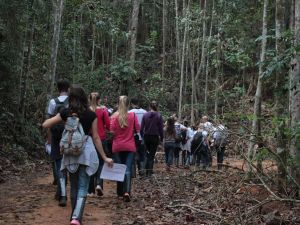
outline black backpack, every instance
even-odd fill
[[[200,151],[202,149],[203,145],[203,135],[201,131],[197,131],[199,132],[196,132],[192,140],[191,145],[191,152],[194,153],[197,151]]]
[[[187,142],[187,130],[185,129],[183,130],[181,130],[181,141],[182,145],[185,145]]]
[[[61,111],[62,109],[67,108],[68,108],[69,104],[69,98],[67,97],[64,101],[60,101],[58,97],[54,99],[56,106],[55,104],[54,115],[55,115]]]
[[[181,129],[179,124],[176,124],[175,127],[175,143],[177,143],[177,144],[181,142],[182,142],[183,138],[182,137]]]
[[[55,103],[56,103],[53,116],[54,116],[58,113],[63,109],[68,108],[69,104],[69,101],[68,96],[64,101],[60,101],[57,96],[57,98],[54,99]],[[54,125],[51,129],[52,134],[61,136],[61,135],[64,130],[64,123],[61,123]]]

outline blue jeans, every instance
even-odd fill
[[[86,166],[82,165],[80,165],[78,169],[75,173],[69,173],[71,186],[71,199],[72,211],[74,210],[76,206],[76,202],[78,198],[86,198],[87,192],[88,194],[88,189],[89,185],[90,177],[86,172]]]
[[[104,161],[101,156],[97,151],[98,158],[99,160],[99,164],[97,172],[93,175],[91,176],[89,186],[88,193],[95,193],[95,185],[100,185],[103,190],[103,179],[100,179],[100,175],[104,164]],[[107,141],[105,140],[101,140],[102,144],[102,146],[105,152],[107,152]]]
[[[123,196],[125,192],[130,193],[131,189],[131,186],[132,166],[134,162],[135,157],[135,153],[134,152],[124,151],[122,152],[120,152],[114,153],[114,162],[117,163],[124,164],[127,166],[126,169],[125,175],[124,182],[117,182],[117,192],[118,196]]]
[[[145,165],[146,159],[145,154],[146,156],[145,148],[145,144],[144,146],[143,142],[142,140],[140,144],[137,148],[136,162],[137,164],[139,175],[144,175]]]
[[[58,180],[57,187],[57,194],[58,192],[59,196],[63,196],[61,192],[61,188],[60,181],[59,183],[60,178],[64,178],[66,182],[66,173],[67,172],[63,171],[60,170],[61,166],[62,158],[60,159],[55,160],[55,169]]]
[[[164,144],[165,156],[165,161],[167,165],[167,166],[171,166],[173,163],[173,158],[175,147],[175,142],[167,142]]]
[[[158,145],[159,145],[159,136],[157,135],[144,135],[144,139],[146,150],[146,163],[145,167],[146,171],[146,175],[151,175],[153,174],[154,160]]]
[[[218,147],[216,148],[217,152],[217,160],[218,166],[219,168],[221,164],[223,164],[224,157],[225,147],[225,146],[223,147]]]

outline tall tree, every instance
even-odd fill
[[[162,41],[162,45],[163,49],[162,54],[162,71],[161,76],[163,77],[165,76],[165,72],[166,56],[166,32],[167,34],[166,30],[167,28],[166,24],[167,12],[166,8],[167,0],[163,0],[163,13],[162,30],[162,37],[163,35]]]
[[[54,86],[56,75],[57,60],[58,46],[59,48],[60,33],[61,27],[64,2],[64,0],[52,0],[54,16],[53,36],[52,41],[51,56],[49,72],[50,76],[50,95],[52,96],[54,92]]]
[[[275,104],[277,121],[276,128],[276,135],[278,160],[278,184],[279,190],[283,193],[286,187],[286,157],[287,153],[286,138],[284,131],[286,126],[285,119],[283,116],[284,108],[284,103],[286,99],[282,90],[286,81],[285,71],[279,70],[281,71],[276,71],[276,81],[275,88],[276,92],[275,99]],[[282,35],[284,31],[285,17],[284,18],[285,10],[285,0],[276,0],[276,12],[275,16],[276,32],[276,54],[279,59],[284,53],[285,48],[284,41]]]
[[[133,3],[133,7],[131,20],[130,33],[130,59],[131,67],[134,68],[136,51],[137,32],[138,25],[138,21],[140,4],[140,0],[134,0]]]
[[[184,29],[184,35],[182,47],[181,62],[181,67],[180,65],[181,70],[180,81],[180,86],[179,101],[178,112],[178,116],[179,120],[181,120],[182,114],[182,108],[183,90],[184,70],[184,64],[186,56],[186,49],[187,45],[186,44],[187,40],[188,26],[189,26],[188,21],[188,17],[190,0],[188,1],[188,5],[184,7],[185,22]]]
[[[293,133],[291,143],[291,154],[294,160],[293,176],[297,182],[299,188],[300,180],[300,103],[300,53],[297,52],[294,59],[291,79],[291,93],[292,91],[291,98],[291,126]],[[295,35],[295,46],[300,46],[300,0],[295,0],[295,21],[294,25]],[[299,195],[299,189],[298,187],[298,197]]]
[[[207,55],[206,60],[205,80],[205,84],[204,99],[204,113],[207,114],[208,100],[208,89],[209,67],[209,55]],[[215,4],[214,0],[212,2],[212,3],[211,22],[210,27],[209,37],[208,38],[207,49],[209,49],[211,42],[213,28],[214,18],[214,12]]]
[[[263,16],[262,31],[262,40],[260,58],[259,71],[255,96],[254,109],[254,115],[252,123],[252,128],[249,145],[248,153],[248,157],[251,162],[251,164],[254,156],[254,148],[255,144],[260,144],[261,130],[261,115],[262,93],[262,86],[263,68],[263,64],[265,60],[266,53],[267,37],[267,18],[268,0],[264,0]],[[258,161],[258,165],[257,166],[261,173],[262,171],[262,166],[260,161]],[[252,174],[251,165],[249,165],[249,177]]]

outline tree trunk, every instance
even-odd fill
[[[180,64],[179,62],[181,58],[180,56],[181,54],[180,46],[180,42],[179,25],[179,21],[178,4],[178,0],[175,0],[175,12],[176,18],[175,22],[176,32],[176,60],[178,67],[179,68],[180,68]]]
[[[202,34],[202,38],[201,57],[199,66],[197,70],[196,76],[195,77],[195,81],[196,81],[198,86],[197,91],[198,96],[201,96],[201,87],[200,76],[201,74],[204,70],[205,65],[206,49],[206,31],[207,23],[206,14],[207,6],[207,2],[206,0],[202,0],[204,1],[203,4],[204,4],[203,9],[203,17]]]
[[[135,62],[136,48],[137,35],[138,21],[139,12],[140,4],[140,0],[134,0],[133,3],[133,8],[131,17],[130,30],[129,29],[130,35],[130,49],[129,47],[130,55],[130,66],[134,69]],[[123,95],[128,95],[128,79],[124,80],[120,83],[120,94]]]
[[[268,0],[264,0],[263,18],[262,33],[263,40],[262,41],[260,58],[259,71],[256,92],[255,96],[254,111],[254,117],[252,123],[252,130],[250,138],[248,153],[248,157],[250,161],[252,161],[254,156],[254,148],[255,144],[256,144],[260,145],[261,141],[261,112],[262,90],[262,83],[263,67],[263,63],[265,60],[266,51],[267,39],[266,37],[267,33],[267,16]],[[259,159],[257,163],[258,172],[262,172],[262,163]],[[252,175],[252,168],[250,164],[249,166],[249,172],[248,174],[250,178]]]
[[[219,99],[218,101],[219,96],[220,84],[220,78],[221,68],[220,64],[221,46],[221,39],[219,31],[217,37],[218,37],[217,48],[216,58],[217,62],[216,78],[215,81],[215,95],[214,110],[215,120],[218,115],[218,105]]]
[[[291,126],[293,133],[291,143],[291,154],[294,160],[294,165],[292,169],[293,173],[293,177],[294,177],[298,184],[300,184],[300,53],[297,52],[293,61],[293,65],[291,81],[292,86],[291,87]],[[295,31],[295,46],[300,45],[300,0],[295,0],[295,25],[294,23]],[[297,191],[299,197],[299,188]]]
[[[184,36],[182,48],[181,60],[181,64],[180,69],[181,67],[180,84],[179,102],[178,111],[178,119],[181,120],[182,114],[182,106],[183,92],[183,88],[184,70],[185,53],[186,47],[186,41],[187,37],[188,27],[189,26],[187,16],[188,18],[189,6],[189,1],[188,4],[186,8],[184,9],[185,13],[185,19],[186,17],[185,23]]]
[[[96,37],[95,32],[96,34],[95,28],[96,30],[94,23],[92,26],[92,50],[91,54],[92,52],[91,67],[91,71],[94,71],[95,63],[95,41]]]
[[[130,32],[131,36],[130,41],[130,57],[131,67],[134,68],[136,51],[137,32],[138,24],[138,20],[140,4],[140,0],[134,0],[133,2],[133,6],[131,23]]]
[[[209,68],[209,56],[207,55],[206,63],[205,80],[205,84],[204,101],[204,112],[207,116],[208,110],[207,112],[208,104],[208,86]],[[213,0],[212,4],[212,9],[211,22],[209,35],[208,39],[207,48],[209,50],[212,34],[213,23],[214,21],[214,0]]]
[[[75,81],[75,75],[77,72],[76,57],[76,36],[77,34],[76,29],[74,26],[73,41],[73,51],[72,55],[73,63],[73,67],[72,82],[73,84]],[[74,23],[75,25],[76,21],[76,16],[74,12],[73,24]]]
[[[167,14],[166,5],[167,0],[163,0],[163,19],[162,24],[163,22],[162,27],[162,37],[163,35],[162,42],[163,42],[162,45],[163,49],[162,54],[162,70],[161,77],[163,78],[165,75],[165,71],[166,55],[166,28],[167,30],[166,25],[166,17],[167,19],[166,14]]]
[[[285,118],[283,118],[284,107],[284,103],[286,99],[281,92],[285,82],[285,71],[276,71],[276,86],[275,88],[276,92],[275,96],[276,118],[277,116],[276,132],[277,152],[279,159],[277,163],[278,173],[278,186],[280,193],[284,193],[286,186],[286,162],[287,158],[286,145],[286,137],[284,131],[286,127]],[[278,57],[283,54],[285,49],[282,34],[284,31],[284,26],[285,20],[284,16],[285,10],[284,0],[276,0],[276,14],[275,18],[276,30],[276,53]]]
[[[195,82],[195,78],[194,65],[194,61],[193,54],[190,46],[188,49],[189,59],[191,71],[192,90],[191,99],[191,124],[194,125],[195,123],[195,101],[194,103],[195,97],[196,87]]]
[[[61,22],[63,10],[64,0],[52,0],[54,12],[54,20],[53,37],[52,42],[50,66],[49,71],[51,84],[50,82],[50,96],[53,96],[54,90],[54,85],[56,77],[57,57],[58,50],[59,44],[60,34],[61,26]]]
[[[206,32],[207,22],[206,18],[207,2],[208,1],[204,0],[203,15],[202,33],[202,45],[201,56],[200,63],[199,67],[197,71],[196,78],[195,76],[196,81],[198,80],[200,75],[204,68],[205,59],[206,53]]]

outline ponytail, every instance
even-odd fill
[[[90,95],[90,106],[91,110],[95,112],[97,108],[98,104],[97,105],[99,98],[100,100],[100,97],[98,93],[96,92],[92,92]]]
[[[119,121],[119,124],[121,128],[127,127],[128,125],[127,117],[129,105],[129,100],[127,96],[120,96],[119,99],[118,111],[119,115],[118,117]]]

